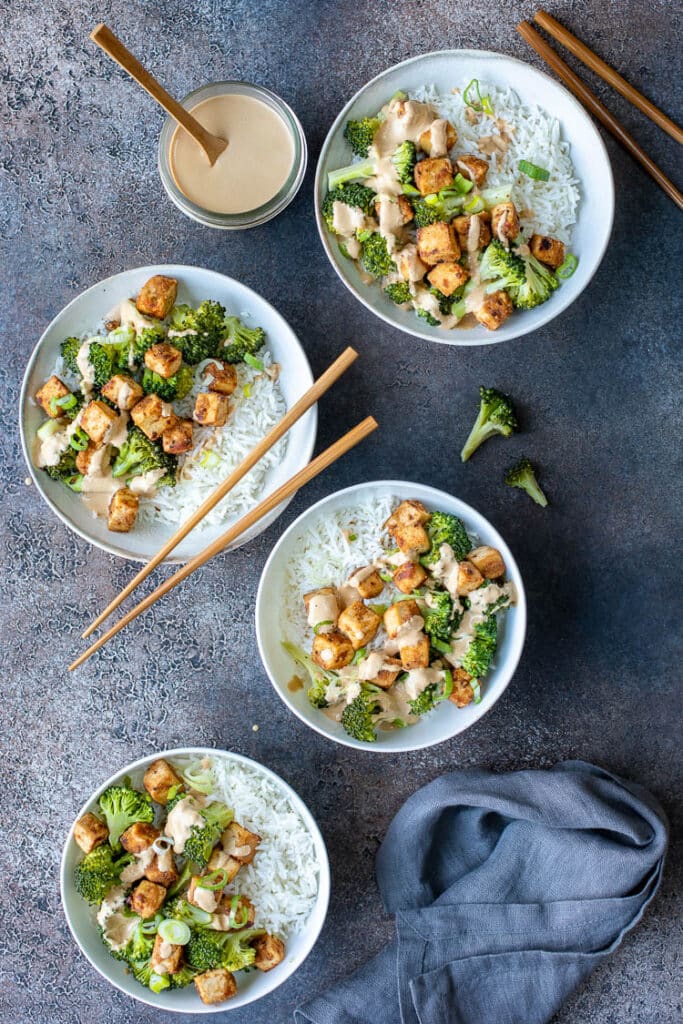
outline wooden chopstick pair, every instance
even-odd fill
[[[683,194],[661,170],[598,98],[526,20],[517,25],[518,32],[546,62],[585,106],[618,140],[644,168],[679,208],[683,210]],[[554,18],[540,9],[532,18],[535,22],[647,116],[656,124],[679,143],[683,143],[683,130]]]
[[[226,548],[269,512],[333,463],[378,427],[373,417],[367,417],[266,498],[202,551],[191,559],[141,602],[127,613],[69,666],[69,672],[78,667],[118,632],[197,569]],[[87,638],[163,560],[180,542],[226,495],[307,410],[311,408],[357,358],[357,352],[349,347],[338,358],[260,442],[242,462],[202,504],[96,618],[82,635]]]

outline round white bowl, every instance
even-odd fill
[[[208,1006],[201,1001],[194,985],[157,994],[139,984],[127,970],[124,962],[113,959],[100,937],[94,910],[75,890],[73,879],[75,867],[83,855],[73,838],[73,825],[66,840],[61,861],[60,883],[63,908],[71,932],[81,951],[100,975],[121,991],[138,1000],[165,1012],[202,1013],[216,1013],[244,1007],[277,989],[300,967],[316,943],[326,918],[330,893],[330,871],[325,843],[313,816],[296,792],[276,774],[253,760],[238,754],[207,748],[179,748],[152,754],[130,764],[103,783],[78,812],[76,820],[88,811],[97,812],[97,800],[109,786],[119,784],[128,775],[134,785],[142,786],[142,778],[147,767],[158,758],[198,757],[209,756],[243,764],[260,773],[281,789],[283,798],[289,800],[300,816],[313,839],[320,868],[318,895],[305,931],[287,940],[285,960],[272,973],[256,971],[238,974],[238,994],[228,1002]]]
[[[249,323],[263,327],[273,359],[282,366],[279,381],[287,407],[291,407],[312,384],[313,378],[308,360],[296,335],[281,315],[258,294],[239,282],[215,271],[180,265],[152,265],[119,273],[89,288],[69,303],[48,326],[35,348],[27,366],[20,395],[20,430],[24,456],[33,481],[41,496],[64,524],[84,539],[110,553],[136,561],[148,561],[181,523],[170,525],[138,523],[129,534],[110,533],[105,519],[94,517],[79,496],[35,466],[31,454],[37,429],[46,417],[32,397],[53,371],[61,342],[68,336],[92,332],[116,301],[136,293],[151,275],[162,274],[179,279],[178,301],[195,305],[204,299],[217,300],[236,315],[250,314]],[[315,444],[317,425],[317,410],[313,407],[290,429],[284,460],[268,472],[260,501],[308,463]],[[222,534],[235,519],[227,519],[224,523],[197,528],[184,539],[166,562],[185,562]],[[237,548],[257,536],[276,520],[288,505],[290,498],[253,526],[231,548]]]
[[[342,110],[329,131],[318,161],[314,190],[317,224],[324,249],[338,275],[355,297],[380,319],[412,336],[447,345],[469,346],[495,344],[528,334],[554,319],[576,299],[592,279],[603,257],[611,234],[614,212],[614,183],[608,155],[599,133],[583,107],[562,85],[523,61],[494,52],[462,49],[435,52],[412,58],[385,71],[361,88]],[[377,285],[364,285],[356,264],[342,256],[320,213],[326,191],[327,173],[351,162],[352,153],[342,134],[347,120],[376,113],[397,90],[410,93],[431,83],[444,93],[475,77],[500,87],[510,86],[525,104],[539,105],[559,120],[563,139],[570,143],[570,152],[581,193],[571,249],[580,259],[575,274],[561,285],[547,302],[529,311],[516,311],[497,331],[489,331],[481,325],[468,329],[444,330],[421,323],[413,311],[402,310],[393,304]]]
[[[515,671],[522,652],[526,631],[526,599],[522,579],[513,555],[502,537],[483,516],[458,498],[430,486],[403,481],[377,481],[353,486],[333,493],[309,508],[281,536],[264,567],[258,590],[255,615],[257,640],[262,660],[275,691],[295,715],[317,732],[338,743],[366,751],[381,753],[395,753],[431,747],[464,732],[490,710],[505,690]],[[378,740],[373,743],[363,743],[348,736],[341,726],[311,706],[306,695],[307,687],[291,693],[287,685],[293,675],[302,672],[281,644],[285,637],[280,616],[286,585],[288,564],[296,558],[302,534],[312,525],[329,514],[359,505],[371,499],[387,496],[403,499],[419,499],[431,511],[440,510],[461,516],[469,532],[476,534],[480,543],[497,547],[505,560],[507,577],[517,588],[517,603],[500,616],[499,646],[493,668],[482,685],[482,702],[459,709],[449,702],[445,702],[414,725],[403,729],[378,730]]]

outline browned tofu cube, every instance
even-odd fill
[[[172,377],[178,370],[182,363],[182,353],[172,345],[164,342],[160,342],[151,346],[145,353],[144,361],[147,368],[165,379]]]
[[[452,262],[443,262],[438,264],[431,270],[427,276],[431,285],[447,296],[451,296],[466,283],[470,276],[469,272],[458,263]]]
[[[144,822],[136,822],[130,826],[121,834],[120,839],[121,844],[126,852],[137,855],[149,848],[152,844],[161,834],[160,830],[150,823]]]
[[[338,619],[338,629],[347,635],[351,641],[354,651],[366,646],[375,637],[381,622],[381,618],[361,600],[356,600],[341,612]]]
[[[211,871],[219,869],[225,870],[227,877],[226,884],[229,884],[236,877],[243,864],[235,858],[226,853],[219,847],[214,850],[208,863],[208,869]]]
[[[114,425],[118,420],[118,413],[99,399],[88,403],[83,412],[80,425],[95,446],[99,447],[105,443]]]
[[[474,312],[475,318],[489,330],[496,330],[513,312],[512,301],[506,292],[501,290],[486,296],[481,304]]]
[[[447,157],[428,158],[415,164],[414,175],[415,183],[421,194],[426,195],[436,193],[453,185],[454,177],[453,169],[450,161]]]
[[[277,937],[273,935],[268,934],[258,937],[252,945],[256,952],[256,957],[254,963],[259,970],[266,972],[274,968],[284,959],[285,949],[284,943]]]
[[[162,854],[156,854],[151,862],[145,869],[145,877],[150,881],[169,888],[175,884],[179,878],[179,874],[175,864],[172,851],[170,850]]]
[[[419,588],[426,579],[428,575],[426,571],[420,563],[411,561],[407,561],[397,568],[393,575],[393,581],[396,587],[403,593],[408,594]]]
[[[458,567],[457,592],[460,595],[465,595],[478,588],[483,582],[483,577],[475,565],[468,561],[462,561]]]
[[[143,398],[144,392],[141,386],[128,375],[116,374],[102,387],[102,395],[123,411],[130,411],[134,405]]]
[[[384,626],[389,637],[395,639],[402,627],[414,617],[422,615],[416,601],[412,600],[399,601],[389,607],[384,614],[383,618]]]
[[[236,390],[238,382],[238,376],[234,364],[216,361],[207,365],[204,372],[209,378],[208,386],[209,390],[215,392],[226,395],[230,395]]]
[[[238,929],[252,927],[254,923],[256,914],[255,906],[248,897],[240,895],[234,908],[232,907],[233,893],[227,893],[222,896],[218,905],[216,913],[230,917],[234,920]],[[226,929],[218,928],[217,930],[230,930]]]
[[[73,830],[74,840],[81,849],[87,854],[107,840],[109,833],[106,824],[93,814],[88,812],[76,821]]]
[[[464,707],[473,701],[474,695],[473,689],[471,683],[471,677],[463,668],[457,668],[452,670],[453,680],[453,690],[449,697],[450,701],[460,708]]]
[[[406,197],[400,194],[397,198],[397,202],[403,225],[409,223],[414,217],[414,211],[412,206]],[[378,218],[380,214],[381,204],[379,198],[375,203],[375,210]]]
[[[182,966],[183,954],[183,946],[166,942],[162,938],[157,932],[151,957],[151,966],[157,973],[165,975],[172,975],[178,972]]]
[[[476,234],[477,242],[477,249],[484,249],[491,242],[491,215],[489,211],[483,211],[478,214],[470,216],[464,215],[454,218],[453,223],[462,251],[467,251],[469,246],[470,229]],[[476,220],[474,228],[472,223],[475,216]]]
[[[87,476],[90,471],[97,454],[101,449],[90,441],[87,448],[77,453],[75,463],[79,473]]]
[[[228,396],[215,392],[201,392],[197,395],[193,414],[196,422],[202,425],[215,426],[222,426],[227,422],[230,406]]]
[[[407,671],[420,668],[428,668],[430,659],[430,646],[428,637],[422,634],[414,644],[403,645],[400,649],[400,657],[403,668]]]
[[[210,1005],[226,1001],[234,997],[237,993],[237,985],[231,972],[223,968],[208,971],[200,975],[195,976],[194,981],[197,991],[203,1003]]]
[[[460,247],[453,228],[449,223],[437,222],[417,230],[417,248],[419,257],[421,261],[431,267],[441,262],[453,263],[459,259],[461,255]]]
[[[171,427],[177,422],[177,418],[170,403],[165,403],[157,394],[149,394],[132,408],[130,415],[135,425],[151,440],[157,440],[163,436],[164,431]]]
[[[420,281],[424,278],[427,268],[418,255],[417,247],[414,243],[410,243],[394,255],[398,270],[404,280],[410,283]]]
[[[139,499],[127,486],[117,490],[113,495],[109,503],[108,514],[108,529],[113,532],[130,532],[135,523],[139,508]]]
[[[355,651],[353,645],[348,637],[342,633],[337,631],[317,634],[314,639],[312,654],[312,660],[322,668],[328,670],[338,670],[349,664],[353,659]]]
[[[164,903],[167,891],[165,887],[143,878],[132,891],[129,901],[131,909],[144,920],[153,918]]]
[[[456,168],[463,176],[469,180],[474,182],[477,187],[481,188],[486,178],[489,166],[486,160],[471,154],[465,154],[457,158],[455,162]]]
[[[384,658],[383,666],[371,682],[383,689],[388,689],[395,681],[398,675],[402,670],[402,666],[401,661],[390,657]]]
[[[430,545],[429,537],[424,525],[432,516],[419,501],[406,500],[402,502],[389,518],[384,525],[401,551],[405,554],[423,553],[429,549]]]
[[[419,136],[419,146],[426,154],[431,155],[432,144],[432,135],[431,128],[426,130]],[[446,147],[449,151],[454,146],[457,141],[457,132],[453,125],[447,121],[446,124]]]
[[[505,571],[505,563],[499,551],[491,546],[484,545],[476,548],[470,552],[467,558],[486,579],[495,579],[504,575]]]
[[[362,599],[368,599],[373,598],[379,595],[383,590],[385,585],[380,576],[378,571],[373,568],[372,571],[365,574],[354,583]],[[353,578],[357,573],[352,573]]]
[[[520,224],[518,215],[515,206],[511,201],[507,201],[494,206],[491,211],[491,223],[492,233],[495,238],[504,243],[514,240],[518,235],[520,231]]]
[[[139,312],[158,319],[164,319],[170,312],[176,301],[177,295],[177,280],[161,275],[154,275],[142,286],[136,300],[136,306]]]
[[[184,419],[178,419],[175,423],[164,431],[162,437],[162,444],[164,452],[176,455],[185,453],[191,450],[194,446],[193,431],[194,425],[192,420]]]
[[[558,268],[564,262],[565,256],[565,248],[564,243],[549,236],[545,236],[537,234],[532,234],[529,244],[531,253],[538,260],[554,269]]]
[[[67,386],[56,375],[52,375],[40,389],[36,393],[35,400],[49,417],[55,419],[60,418],[64,413],[63,409],[55,404],[57,400],[66,397],[71,393]]]
[[[154,802],[165,806],[169,798],[169,790],[174,789],[176,793],[184,788],[182,781],[171,765],[164,759],[157,759],[147,768],[142,783]]]
[[[330,613],[335,625],[338,612],[337,595],[336,587],[329,586],[316,589],[303,595],[303,599],[305,607],[306,613],[309,614],[313,602],[317,599],[324,599],[326,606],[328,605],[332,610],[332,598],[334,601],[334,614]]]
[[[259,835],[252,832],[234,820],[227,827],[223,833],[221,839],[223,851],[237,860],[242,864],[248,864],[253,860],[258,846],[261,840]]]

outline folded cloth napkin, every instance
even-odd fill
[[[295,1011],[296,1024],[540,1024],[549,1020],[572,990],[619,944],[624,934],[638,922],[659,885],[669,829],[662,809],[648,791],[587,763],[569,760],[550,770],[497,774],[481,771],[455,772],[439,778],[410,797],[393,820],[377,856],[377,878],[386,910],[396,915],[397,937],[377,957],[326,993]]]

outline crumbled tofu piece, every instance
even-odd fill
[[[220,361],[214,361],[206,366],[203,372],[209,376],[208,390],[226,395],[230,395],[236,390],[238,382],[238,377],[237,372],[233,364]]]
[[[165,379],[172,377],[178,370],[182,363],[182,353],[174,346],[164,342],[153,344],[145,353],[144,358],[145,366],[150,370]]]
[[[36,392],[35,399],[36,402],[50,418],[57,419],[64,415],[63,410],[58,406],[53,406],[53,400],[61,399],[71,394],[69,389],[56,375],[52,375],[40,389]]]
[[[558,268],[564,262],[565,256],[565,248],[564,243],[549,236],[545,236],[537,234],[533,234],[529,243],[531,254],[541,262],[554,269]]]
[[[436,193],[442,189],[452,187],[454,180],[453,168],[450,160],[446,157],[428,158],[415,164],[414,175],[415,183],[421,194],[426,195]]]
[[[422,633],[415,644],[409,644],[405,645],[400,648],[400,657],[403,668],[407,671],[420,668],[428,668],[430,659],[430,649],[429,638]]]
[[[149,394],[132,408],[130,415],[135,425],[151,440],[157,440],[162,437],[164,432],[175,424],[178,418],[169,403],[165,403],[157,394]]]
[[[123,374],[116,374],[101,389],[102,395],[123,411],[130,411],[136,403],[143,398],[144,392],[141,386],[130,376]]]
[[[520,221],[515,206],[511,201],[507,201],[494,206],[491,211],[491,226],[493,236],[505,244],[515,239],[520,234]]]
[[[136,822],[130,826],[121,834],[120,839],[121,845],[126,852],[137,855],[141,853],[152,845],[152,844],[161,834],[160,830],[150,823],[144,822]]]
[[[431,545],[424,525],[432,516],[419,501],[407,500],[402,502],[389,518],[384,525],[401,551],[405,554],[422,553],[428,550]]]
[[[80,425],[95,446],[100,447],[104,444],[113,426],[118,420],[118,413],[100,400],[95,400],[88,403],[83,412]]]
[[[215,392],[201,392],[197,395],[193,414],[196,422],[202,425],[217,426],[222,426],[227,422],[230,406],[228,396]]]
[[[155,802],[165,806],[169,798],[169,790],[173,788],[178,792],[184,788],[181,779],[170,764],[164,759],[156,759],[147,769],[143,778],[144,787]]]
[[[452,262],[443,262],[438,264],[431,270],[427,276],[431,285],[436,288],[446,296],[450,296],[467,282],[470,276],[469,271],[458,263]]]
[[[455,162],[457,170],[467,179],[474,182],[477,187],[481,188],[486,178],[489,167],[489,163],[484,159],[472,154],[467,154],[457,157]]]
[[[253,946],[256,951],[256,958],[254,962],[255,966],[261,971],[266,972],[274,968],[284,959],[285,951],[284,943],[277,937],[273,935],[267,934],[258,938],[254,941]]]
[[[194,442],[193,435],[194,425],[192,420],[184,419],[178,419],[176,423],[169,427],[163,432],[162,439],[162,446],[165,453],[177,455],[185,453],[191,450],[194,446]]]
[[[144,879],[133,889],[129,900],[131,909],[144,920],[154,917],[165,901],[167,891],[165,887]]]
[[[408,594],[419,588],[426,579],[428,575],[425,569],[419,562],[407,561],[397,568],[393,575],[393,581],[396,587],[403,593]]]
[[[136,300],[136,307],[140,313],[159,319],[164,319],[170,312],[176,301],[177,295],[177,280],[161,275],[154,275],[142,286]]]
[[[181,969],[183,957],[183,946],[166,942],[157,932],[151,957],[151,967],[158,973],[165,975],[172,975],[176,973]]]
[[[338,620],[338,629],[350,638],[354,651],[367,645],[375,637],[382,619],[371,609],[364,604],[362,600],[356,600],[340,613]]]
[[[355,651],[350,639],[345,635],[337,631],[318,633],[313,640],[312,660],[322,668],[328,670],[338,670],[349,664],[353,659]]]
[[[135,523],[139,508],[139,499],[128,487],[123,487],[114,492],[109,503],[108,516],[108,529],[113,532],[130,532]]]
[[[397,602],[389,607],[385,612],[383,617],[384,627],[389,637],[392,639],[396,638],[401,628],[412,618],[421,615],[419,607],[416,601],[411,599]]]
[[[474,692],[471,683],[471,677],[463,668],[456,668],[452,670],[454,687],[448,699],[458,707],[461,708],[471,703],[474,697]]]
[[[74,839],[78,846],[87,854],[107,840],[109,833],[106,824],[93,814],[88,812],[76,821],[73,831]]]
[[[452,225],[442,222],[437,222],[417,230],[417,248],[419,257],[421,261],[431,267],[442,262],[453,263],[460,259],[461,253],[459,244]]]
[[[484,580],[483,576],[471,561],[466,560],[459,563],[458,570],[457,591],[458,595],[465,595],[479,588]]]
[[[495,579],[504,575],[506,569],[504,560],[500,552],[491,546],[483,545],[474,549],[468,554],[467,558],[478,570],[486,579]]]
[[[194,983],[198,993],[203,1003],[210,1005],[222,1002],[234,997],[237,993],[237,987],[235,979],[232,973],[226,969],[221,968],[208,971],[200,975],[195,976]]]
[[[496,330],[513,313],[513,307],[511,299],[505,291],[500,290],[486,296],[481,304],[474,312],[475,318],[489,330]]]

